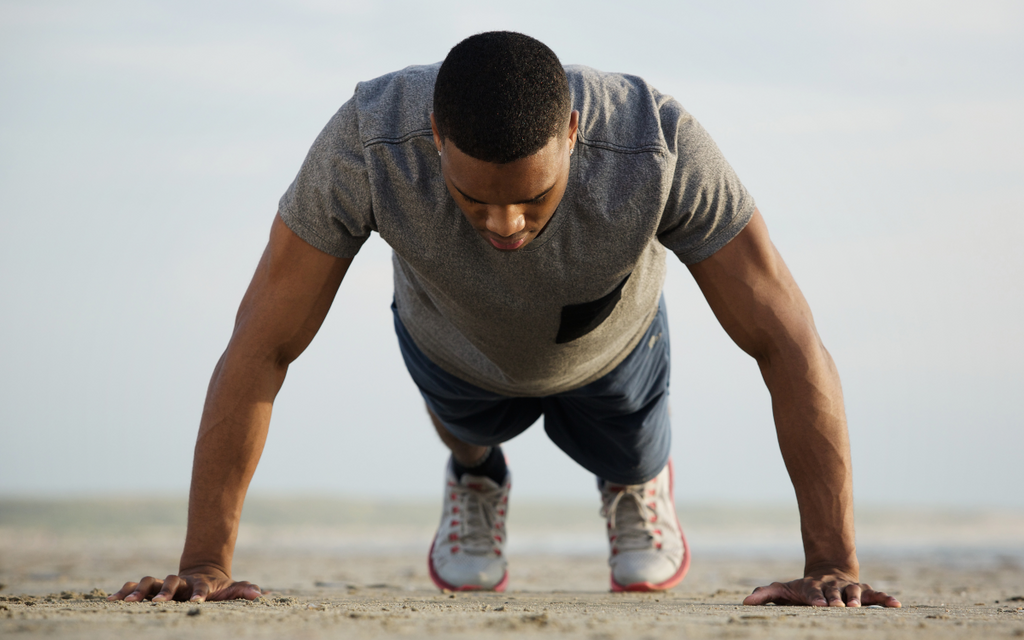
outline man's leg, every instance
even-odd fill
[[[427,406],[431,420],[441,439],[453,453],[446,467],[446,485],[440,524],[429,554],[430,576],[439,588],[454,590],[504,590],[508,579],[504,547],[506,536],[505,526],[510,481],[500,444],[516,436],[536,421],[541,415],[540,401],[536,399],[508,398],[476,387],[449,374],[428,359],[415,344],[395,313],[395,327],[403,359]]]
[[[450,433],[443,425],[438,417],[430,409],[428,404],[427,411],[438,435],[451,452],[454,461],[468,468],[478,466],[490,452],[492,447],[474,445],[463,442]]]
[[[671,429],[668,412],[668,396],[670,352],[666,309],[662,300],[655,318],[636,348],[616,369],[597,381],[578,389],[545,399],[545,429],[553,441],[576,461],[598,476],[610,545],[611,582],[613,590],[661,590],[670,588],[682,580],[689,565],[689,552],[675,513],[670,459]]]
[[[499,485],[504,484],[508,473],[506,459],[500,445],[486,447],[468,444],[453,436],[428,406],[427,411],[441,440],[452,451],[451,466],[452,470],[457,480],[461,482],[463,475],[467,475],[489,478]]]

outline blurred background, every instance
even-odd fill
[[[0,497],[186,496],[195,437],[209,376],[231,333],[234,313],[266,241],[276,207],[316,135],[359,82],[408,65],[437,62],[464,36],[491,29],[520,30],[549,44],[564,62],[641,75],[677,99],[708,129],[759,204],[777,245],[812,305],[821,336],[838,364],[846,394],[859,506],[1024,510],[1024,251],[1024,4],[1010,1],[694,2],[534,2],[345,2],[315,0],[206,2],[0,0]],[[317,339],[293,366],[277,402],[269,439],[252,487],[253,495],[345,496],[358,500],[437,500],[446,457],[401,362],[390,320],[391,272],[389,248],[375,236],[358,256]],[[796,502],[778,451],[767,393],[753,361],[730,343],[683,266],[671,260],[666,292],[672,322],[674,454],[679,501],[707,505],[774,505],[793,513]],[[519,499],[598,505],[593,479],[550,443],[538,425],[507,445]]]

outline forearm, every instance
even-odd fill
[[[180,563],[181,570],[215,566],[229,576],[240,516],[246,492],[262,452],[268,431],[273,401],[283,382],[286,366],[271,358],[260,358],[241,354],[246,351],[233,342],[217,364],[210,383],[195,449],[189,504],[188,527],[185,546]]]
[[[720,323],[737,345],[756,359],[770,393],[780,448],[798,500],[805,553],[805,573],[802,579],[758,588],[743,603],[753,605],[770,603],[830,606],[877,604],[900,607],[898,600],[860,583],[855,547],[852,490],[852,469],[842,392],[837,369],[818,336],[808,304],[771,240],[761,215],[756,209],[745,229],[709,259],[688,266]]]
[[[852,467],[841,385],[835,364],[811,327],[805,336],[794,341],[791,347],[777,352],[772,359],[761,363],[762,373],[771,394],[773,411],[781,452],[796,493],[801,519],[806,575],[822,571],[842,571],[856,581],[859,570],[855,550],[852,486]]]

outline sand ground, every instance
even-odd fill
[[[127,636],[220,638],[227,637],[349,638],[432,637],[512,638],[525,634],[571,638],[981,638],[1024,637],[1024,513],[880,510],[864,514],[859,524],[863,579],[903,600],[903,610],[743,607],[738,603],[756,585],[796,576],[801,567],[792,514],[770,509],[683,507],[694,558],[689,576],[678,588],[663,594],[611,594],[601,535],[592,509],[558,505],[522,506],[510,522],[510,575],[510,589],[502,594],[447,594],[435,590],[426,572],[425,553],[433,526],[433,505],[408,505],[398,510],[341,501],[279,499],[253,503],[247,510],[235,565],[235,576],[254,581],[270,593],[254,603],[108,603],[102,596],[127,580],[168,573],[176,567],[181,544],[183,504],[177,501],[0,501],[0,637],[110,638]]]

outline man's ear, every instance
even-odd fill
[[[443,151],[443,139],[438,130],[433,112],[431,112],[430,116],[431,128],[436,148],[439,154]]]
[[[569,128],[568,132],[571,145],[574,146],[576,142],[578,130],[579,118],[579,113],[577,110],[573,110],[570,115]]]

